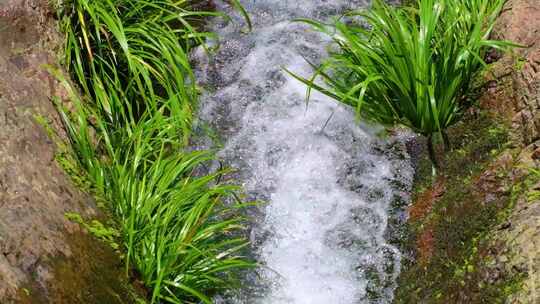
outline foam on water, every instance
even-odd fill
[[[400,252],[387,242],[389,213],[393,202],[409,187],[412,177],[412,169],[405,153],[383,152],[390,145],[377,137],[378,128],[355,124],[353,112],[320,95],[315,95],[307,108],[305,102],[305,86],[284,74],[282,66],[302,75],[309,75],[311,71],[301,54],[317,62],[325,53],[326,39],[303,25],[289,21],[297,17],[328,18],[353,7],[366,6],[365,1],[323,0],[286,1],[282,0],[242,0],[255,24],[252,33],[241,33],[241,22],[218,21],[211,25],[221,38],[221,49],[209,61],[205,55],[197,56],[200,83],[212,92],[202,96],[201,120],[210,123],[223,139],[221,155],[231,166],[239,170],[238,176],[251,198],[266,202],[254,216],[252,236],[254,253],[261,265],[256,276],[252,276],[245,293],[228,302],[247,304],[325,304],[390,303],[400,265]],[[401,181],[401,190],[394,186],[396,180]]]

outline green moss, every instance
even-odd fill
[[[530,174],[526,181],[525,182],[528,190],[529,189],[530,189],[527,195],[527,199],[529,203],[533,203],[539,201],[540,199],[540,188],[537,188],[540,183],[540,170],[538,169],[534,169],[530,168]]]
[[[53,141],[55,148],[55,160],[59,167],[61,167],[77,188],[86,193],[96,196],[96,200],[100,205],[103,201],[92,192],[92,183],[86,174],[82,171],[74,158],[70,148],[58,133],[52,126],[50,120],[41,115],[34,115],[34,120],[43,127],[49,137]]]
[[[515,61],[514,68],[516,71],[520,71],[524,69],[526,62],[527,64],[527,59],[524,57],[517,57]]]
[[[413,259],[406,264],[399,280],[399,287],[396,292],[395,303],[504,303],[505,299],[519,287],[522,278],[497,273],[497,279],[493,279],[492,253],[498,251],[498,245],[490,238],[491,232],[504,222],[514,204],[513,191],[520,192],[510,181],[503,165],[496,168],[490,176],[489,184],[497,185],[497,193],[489,197],[482,197],[483,191],[478,191],[480,175],[484,173],[498,156],[507,148],[508,134],[506,127],[484,115],[469,115],[449,131],[454,149],[441,158],[441,173],[444,177],[445,190],[443,195],[435,200],[432,210],[422,219],[410,223],[411,236],[409,250],[418,257],[422,255],[428,256],[427,261],[421,262]],[[415,189],[416,198],[433,184],[428,156],[423,155],[417,173]],[[428,252],[418,252],[427,248],[416,248],[417,241],[424,236],[427,230],[429,233]]]
[[[96,219],[88,220],[83,219],[81,215],[73,212],[69,212],[65,214],[66,218],[80,225],[93,236],[109,245],[109,246],[115,250],[119,249],[120,234],[119,230],[114,226],[116,226],[114,222],[107,225],[105,225],[100,221]]]
[[[46,267],[41,269],[33,269],[32,278],[18,289],[16,303],[26,304],[47,303],[69,304],[76,303],[101,304],[143,304],[147,302],[141,297],[146,293],[145,289],[130,284],[114,251],[109,247],[92,239],[91,235],[81,232],[65,235],[71,251],[71,256],[60,256],[53,258],[43,257],[46,261]],[[44,277],[54,276],[54,283],[42,280],[43,271],[51,271]]]

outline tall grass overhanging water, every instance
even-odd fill
[[[410,6],[392,6],[381,0],[375,0],[369,9],[351,11],[331,25],[311,19],[298,19],[332,38],[335,47],[328,59],[321,64],[312,64],[315,70],[312,77],[306,78],[290,73],[309,87],[308,91],[314,89],[338,101],[355,108],[359,117],[389,126],[403,125],[427,137],[431,157],[436,166],[436,158],[433,146],[433,135],[440,135],[448,149],[449,143],[445,130],[459,120],[463,109],[468,105],[466,98],[470,91],[473,80],[486,65],[484,59],[487,52],[493,49],[505,50],[515,45],[509,42],[490,40],[490,33],[506,0],[417,0]],[[325,84],[318,83],[320,78]]]
[[[197,174],[215,158],[212,151],[190,151],[186,146],[189,142],[194,112],[197,106],[198,92],[188,56],[192,47],[204,43],[204,39],[215,36],[208,32],[200,32],[192,25],[207,17],[224,15],[218,12],[196,11],[190,10],[192,1],[101,0],[74,0],[65,2],[60,9],[63,29],[66,34],[65,63],[74,80],[75,85],[60,76],[69,96],[68,104],[57,102],[70,141],[71,159],[89,180],[96,195],[104,199],[118,220],[124,246],[126,270],[134,269],[137,277],[151,290],[149,297],[152,303],[211,303],[212,294],[238,286],[237,271],[254,266],[241,252],[248,242],[241,236],[244,220],[236,211],[242,204],[234,193],[239,190],[236,186],[220,182],[228,170],[216,170],[205,175]],[[232,2],[244,13],[236,0]]]

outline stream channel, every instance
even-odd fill
[[[255,304],[330,304],[391,303],[402,256],[395,242],[399,229],[394,229],[404,217],[403,207],[407,202],[413,175],[410,157],[406,152],[404,138],[385,138],[378,136],[382,127],[356,123],[354,112],[321,95],[314,94],[306,108],[306,87],[282,71],[284,67],[300,75],[309,76],[313,72],[303,56],[316,63],[325,56],[329,40],[306,25],[291,21],[299,17],[329,20],[352,8],[368,7],[366,1],[346,0],[244,0],[244,4],[253,22],[253,30],[247,33],[242,18],[225,3],[216,0],[217,10],[224,10],[233,16],[233,21],[217,20],[208,25],[220,38],[219,51],[209,56],[200,49],[194,54],[200,85],[205,89],[201,101],[200,126],[207,125],[216,132],[206,147],[220,145],[219,155],[227,165],[237,170],[235,177],[243,186],[249,199],[263,202],[250,212],[252,253],[261,266],[246,277],[246,283],[241,293],[216,299],[216,303]]]

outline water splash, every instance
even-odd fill
[[[349,9],[367,5],[365,1],[323,0],[288,1],[280,0],[252,0],[243,2],[255,23],[252,33],[242,33],[240,19],[235,22],[217,21],[211,28],[221,36],[222,44],[218,53],[209,60],[203,55],[197,56],[201,85],[212,92],[202,96],[201,121],[209,122],[217,131],[224,144],[220,154],[233,167],[239,169],[239,178],[252,198],[266,202],[254,216],[252,236],[255,255],[262,265],[241,295],[237,295],[227,302],[247,304],[323,304],[390,303],[400,266],[400,252],[388,242],[388,221],[393,202],[408,190],[412,179],[412,170],[406,153],[385,151],[385,147],[399,144],[385,142],[376,136],[380,128],[355,124],[351,111],[320,95],[314,95],[308,107],[305,102],[305,86],[284,74],[282,67],[307,76],[312,72],[302,55],[317,63],[325,53],[326,38],[299,23],[291,23],[292,19],[302,17],[321,19],[331,18]],[[396,181],[401,181],[401,187],[394,186]]]

